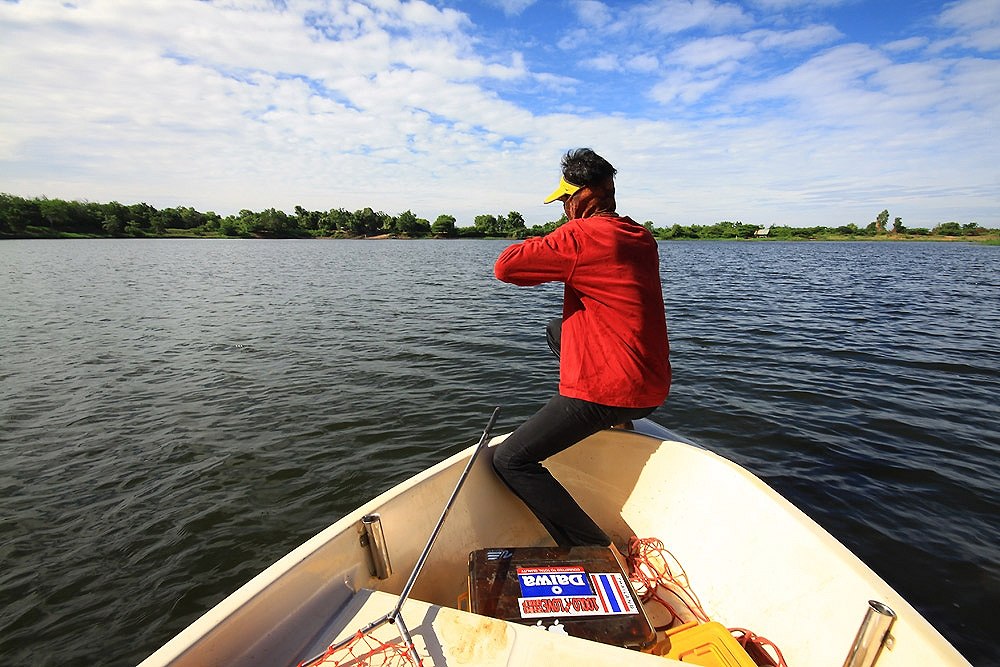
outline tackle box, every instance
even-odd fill
[[[618,561],[608,547],[546,547],[512,548],[499,547],[479,550],[470,553],[468,600],[470,610],[475,613],[516,623],[533,626],[607,644],[638,650],[648,649],[655,643],[656,634]]]

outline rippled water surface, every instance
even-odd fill
[[[475,441],[493,405],[504,406],[500,429],[511,429],[555,391],[556,366],[544,343],[544,321],[560,312],[561,286],[519,289],[493,280],[491,264],[506,242],[96,240],[92,241],[3,241],[0,246],[0,651],[4,664],[133,665],[267,565],[370,497]],[[653,419],[754,471],[834,534],[906,597],[976,665],[1000,665],[991,620],[1000,602],[1000,248],[960,243],[661,243],[662,270],[675,377],[671,397]]]

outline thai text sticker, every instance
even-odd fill
[[[536,618],[566,616],[589,616],[637,614],[638,610],[634,601],[628,591],[628,584],[622,575],[614,573],[589,574],[579,567],[554,567],[550,568],[516,568],[523,597],[518,598],[519,611],[521,618]]]

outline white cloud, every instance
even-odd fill
[[[895,63],[869,47],[853,44],[834,48],[810,59],[792,71],[766,82],[743,86],[735,93],[744,104],[773,103],[772,120],[763,125],[772,133],[764,150],[752,150],[753,154],[768,156],[767,162],[787,182],[781,187],[810,184],[802,203],[828,205],[844,212],[880,201],[910,206],[913,226],[930,225],[951,206],[955,216],[989,206],[988,184],[998,176],[989,151],[976,146],[991,136],[989,126],[1000,108],[1000,84],[995,75],[995,63],[975,60]],[[744,139],[753,132],[739,133]]]
[[[701,69],[714,66],[724,62],[741,60],[756,52],[755,44],[733,36],[721,36],[690,41],[672,52],[668,57],[669,62],[690,68]]]
[[[605,34],[630,35],[649,33],[674,34],[697,28],[719,31],[748,26],[753,20],[736,4],[711,0],[647,0],[636,3],[607,3],[596,0],[575,0],[573,6],[576,15],[581,24],[587,28],[602,30]]]
[[[586,59],[580,62],[582,66],[592,68],[600,71],[611,72],[620,71],[622,66],[617,55],[612,53],[606,54],[593,58]]]
[[[465,14],[449,8],[440,9],[428,3],[417,0],[412,0],[408,2],[394,2],[393,13],[397,14],[399,18],[398,26],[408,30],[429,28],[442,32],[453,32],[470,24]],[[530,5],[535,0],[507,0],[503,4],[508,8],[518,6],[522,9]]]
[[[574,0],[573,5],[574,12],[578,20],[585,26],[592,28],[608,28],[613,22],[613,13],[611,8],[604,3],[597,0]]]
[[[649,29],[669,34],[678,33],[700,27],[715,31],[743,28],[752,25],[752,19],[738,4],[709,0],[652,0],[628,11],[629,21]]]
[[[52,2],[0,7],[6,35],[0,54],[6,64],[0,80],[14,95],[0,116],[0,161],[11,166],[28,159],[41,174],[0,164],[10,188],[19,185],[28,193],[70,197],[159,199],[176,197],[184,204],[215,199],[211,208],[289,205],[297,198],[315,204],[331,201],[340,185],[356,194],[354,204],[380,196],[379,177],[389,177],[401,160],[433,162],[416,181],[430,188],[433,173],[460,169],[470,161],[487,159],[508,136],[521,137],[532,116],[471,81],[486,79],[515,80],[527,76],[521,57],[512,53],[507,64],[482,60],[469,51],[466,35],[453,33],[466,19],[421,3],[382,2],[379,8],[324,14],[323,26],[340,26],[338,41],[314,36],[298,14],[226,8],[195,2],[180,14],[172,2],[115,3],[94,1],[72,10]],[[64,175],[44,176],[45,164],[52,168],[73,165]],[[415,25],[434,28],[410,40]],[[407,26],[403,35],[389,32]]]
[[[519,15],[526,9],[532,5],[535,4],[536,0],[488,0],[488,4],[492,5],[501,9],[507,16],[515,16]]]
[[[912,227],[975,215],[980,224],[1000,224],[993,136],[1000,106],[996,59],[940,49],[940,33],[907,36],[880,48],[858,44],[829,24],[760,22],[736,3],[684,0],[574,4],[586,22],[564,12],[565,31],[498,45],[464,13],[418,1],[338,2],[290,0],[280,12],[269,3],[177,3],[172,0],[81,0],[75,10],[55,0],[0,4],[0,88],[0,176],[4,189],[17,194],[190,206],[224,213],[246,208],[377,208],[393,213],[409,209],[428,219],[448,211],[466,225],[481,211],[521,210],[532,225],[559,215],[542,204],[566,147],[591,144],[619,167],[622,210],[641,220],[707,224],[721,219],[798,224],[863,222],[891,203]],[[941,14],[941,29],[968,48],[988,43],[989,3],[950,4]]]
[[[678,103],[688,106],[699,101],[708,94],[718,89],[729,78],[725,76],[716,76],[707,74],[697,75],[689,72],[678,70],[668,74],[662,80],[652,87],[650,94],[652,98],[667,106]]]
[[[746,34],[746,38],[755,40],[763,49],[806,49],[813,48],[831,43],[843,37],[842,33],[833,26],[825,25],[810,25],[802,28],[780,31],[771,29],[752,31]]]
[[[742,86],[734,94],[738,101],[745,103],[772,101],[779,103],[782,113],[820,128],[839,129],[871,124],[874,117],[879,115],[891,100],[884,86],[876,83],[874,77],[892,64],[885,56],[869,47],[857,44],[850,44],[833,48],[810,59],[786,74],[752,84]]]
[[[832,38],[833,34],[825,29],[783,32],[769,30],[756,30],[740,35],[725,35],[691,39],[662,57],[662,62],[672,68],[650,89],[650,97],[664,104],[682,104],[688,107],[711,100],[713,107],[720,108],[728,103],[710,94],[720,91],[738,72],[754,71],[756,62],[770,50],[788,48],[802,48],[808,43],[818,43]]]
[[[940,23],[947,26],[964,29],[975,29],[987,26],[994,26],[1000,23],[1000,0],[959,0],[947,4],[941,13],[939,19]]]
[[[916,36],[887,43],[882,47],[887,51],[894,53],[902,53],[920,50],[928,46],[930,39],[924,36]]]
[[[826,8],[858,3],[861,0],[752,0],[752,4],[761,8],[774,11],[801,10],[824,9]]]
[[[962,0],[948,4],[938,19],[940,24],[959,33],[955,40],[957,44],[984,52],[1000,50],[1000,0]]]
[[[648,54],[641,54],[630,58],[626,61],[625,66],[628,70],[639,72],[654,72],[659,68],[660,64],[659,60],[656,56]]]

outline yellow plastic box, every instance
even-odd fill
[[[657,646],[656,653],[675,660],[703,667],[757,667],[755,662],[722,624],[713,621],[699,625],[693,622],[668,630],[665,637]]]

